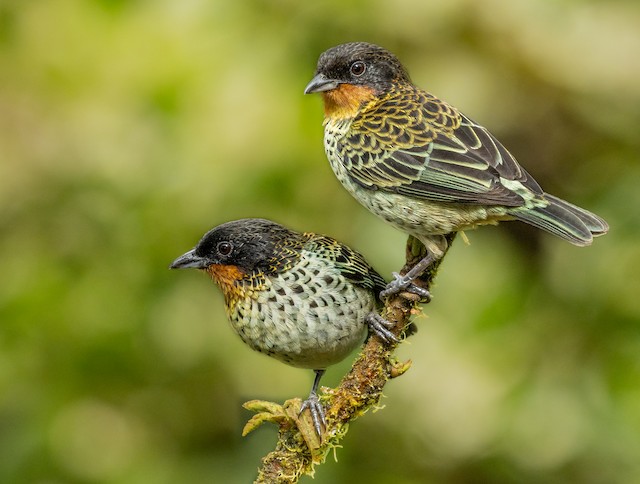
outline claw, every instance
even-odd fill
[[[424,302],[428,302],[432,299],[429,291],[420,287],[413,283],[414,278],[407,275],[402,276],[396,272],[392,273],[394,278],[380,294],[380,299],[386,299],[391,296],[405,291],[417,295]]]
[[[429,291],[411,282],[406,289],[407,292],[417,295],[420,299],[420,303],[429,303],[431,300],[431,295]]]
[[[326,422],[324,413],[324,409],[316,393],[311,393],[307,399],[301,404],[300,415],[304,410],[308,409],[311,415],[314,427],[318,436],[322,436],[322,428],[326,426]]]
[[[392,272],[393,280],[389,282],[384,290],[380,292],[380,298],[384,300],[393,295],[397,294],[405,289],[407,282],[403,281],[403,277],[396,272]]]
[[[371,331],[377,335],[383,342],[388,343],[391,341],[397,342],[400,340],[388,329],[393,327],[393,323],[387,320],[378,314],[374,312],[367,314],[366,321]]]
[[[304,410],[309,409],[316,433],[320,438],[322,435],[322,427],[326,427],[326,423],[324,409],[318,398],[317,389],[321,378],[325,371],[324,368],[320,370],[314,370],[315,374],[315,378],[309,397],[302,403],[299,414],[301,414]]]
[[[433,255],[428,254],[415,265],[403,276],[396,272],[392,273],[394,280],[390,282],[380,294],[380,299],[385,299],[391,296],[399,293],[405,291],[418,295],[419,297],[427,302],[431,299],[430,293],[426,290],[417,286],[412,282],[418,277],[423,274],[426,269],[436,260]]]

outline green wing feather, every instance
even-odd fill
[[[349,247],[328,236],[313,234],[309,234],[311,237],[306,244],[305,248],[312,252],[318,257],[328,260],[352,283],[360,287],[373,291],[378,299],[379,292],[386,288],[386,283],[383,277],[367,262],[363,256]]]
[[[517,207],[525,203],[523,195],[537,195],[543,193],[540,187],[507,150],[484,128],[458,112],[455,108],[427,93],[412,86],[398,87],[381,100],[366,109],[354,119],[349,133],[337,143],[337,154],[353,180],[361,186],[374,190],[379,189],[421,199],[447,202],[498,205]],[[503,184],[503,180],[520,182],[508,188]],[[513,190],[514,186],[521,188],[520,192]]]

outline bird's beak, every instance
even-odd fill
[[[173,261],[171,265],[170,264],[170,269],[178,269],[191,268],[204,269],[210,265],[210,261],[205,258],[200,256],[195,253],[195,249],[192,250],[182,255]]]
[[[324,74],[318,73],[308,84],[304,90],[304,94],[316,93],[328,91],[332,90],[338,87],[338,85],[342,82],[331,79],[328,79]]]

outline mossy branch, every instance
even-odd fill
[[[261,401],[245,402],[244,407],[256,413],[244,427],[244,436],[266,421],[273,422],[279,426],[278,440],[275,449],[264,457],[255,483],[296,483],[302,475],[313,475],[315,465],[323,463],[329,452],[339,446],[347,431],[350,422],[378,404],[387,381],[403,374],[411,365],[410,361],[403,363],[396,360],[393,354],[397,343],[385,344],[375,337],[368,339],[352,367],[336,388],[325,390],[322,400],[326,410],[326,429],[321,441],[315,432],[309,412],[299,413],[302,401],[298,398],[289,400],[282,405]],[[392,332],[402,339],[412,334],[410,318],[418,302],[413,294],[403,293],[386,300],[383,316],[393,324]],[[401,272],[405,273],[424,256],[424,246],[412,237],[408,238],[406,250],[406,263]],[[416,284],[428,290],[439,267],[441,259],[429,268]],[[456,234],[451,234],[446,238],[450,245]]]

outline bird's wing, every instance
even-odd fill
[[[484,128],[463,115],[454,108],[421,90],[413,89],[393,92],[381,102],[355,119],[348,134],[336,144],[337,154],[353,180],[365,188],[389,191],[413,197],[437,201],[494,205],[519,206],[523,204],[523,194],[542,194],[541,188],[497,139]]]
[[[330,261],[344,276],[347,280],[356,285],[363,288],[374,291],[377,299],[380,292],[386,287],[386,283],[382,276],[368,263],[362,255],[345,245],[330,237],[313,234],[313,237],[309,239],[305,247],[316,256]]]

